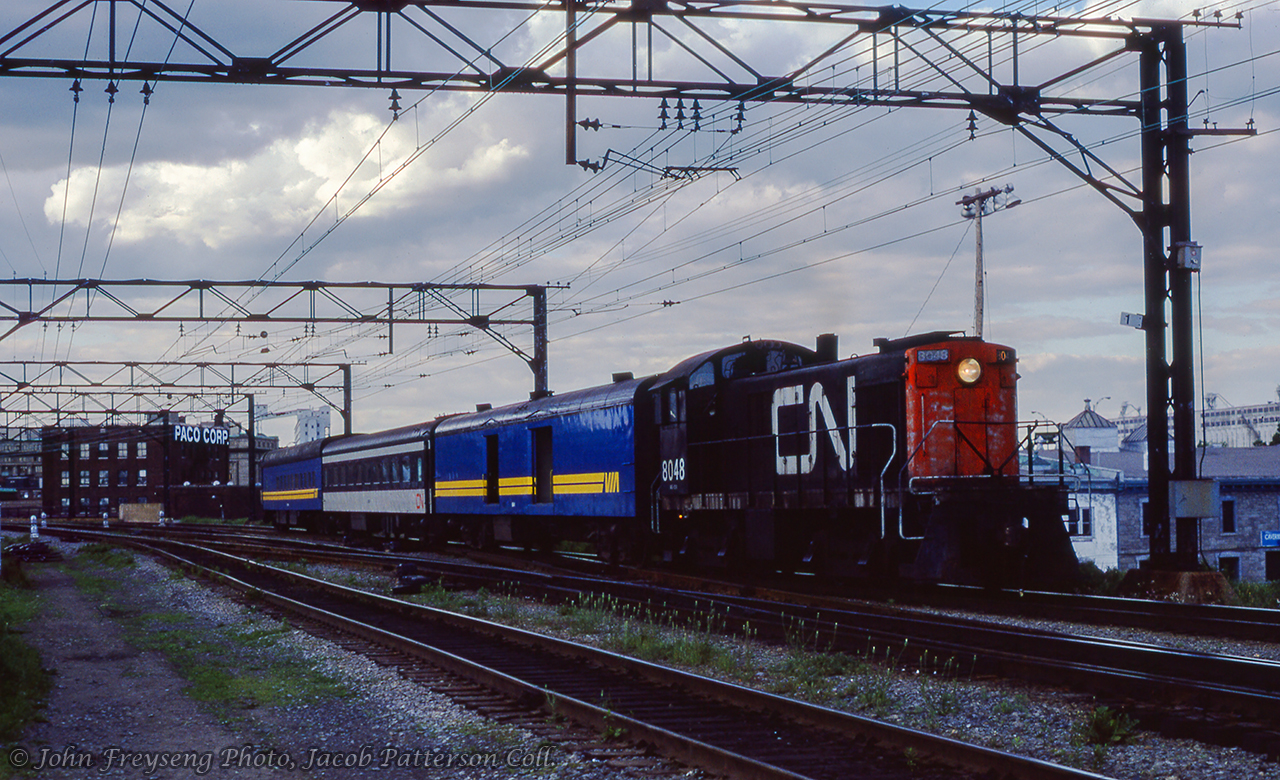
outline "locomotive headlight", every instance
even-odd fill
[[[972,358],[965,358],[958,363],[957,368],[957,375],[960,381],[965,384],[974,384],[980,379],[982,371],[980,363],[976,360]]]

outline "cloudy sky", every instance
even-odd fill
[[[387,89],[159,84],[144,111],[139,82],[123,82],[112,105],[101,81],[88,81],[77,105],[67,79],[0,78],[0,269],[17,278],[259,279],[564,285],[551,294],[550,386],[560,391],[607,382],[611,372],[657,373],[691,354],[754,337],[812,343],[817,333],[838,333],[842,355],[872,351],[873,338],[973,328],[974,232],[955,201],[979,188],[1012,185],[1023,204],[985,219],[987,338],[1019,349],[1022,418],[1070,419],[1090,397],[1105,416],[1146,405],[1142,334],[1119,324],[1120,312],[1143,312],[1140,234],[1130,218],[1015,131],[981,115],[971,140],[966,111],[753,103],[706,102],[677,129],[675,104],[663,130],[656,99],[579,98],[576,116],[605,126],[576,132],[579,158],[606,165],[598,173],[565,164],[565,105],[558,97],[402,91],[400,119],[392,123]],[[1193,238],[1204,246],[1204,269],[1196,281],[1197,387],[1237,406],[1275,400],[1280,384],[1280,291],[1273,257],[1279,242],[1280,11],[1272,0],[1199,4],[1183,2],[1001,3],[996,9],[1034,14],[1186,19],[1244,12],[1242,29],[1187,28],[1193,126],[1257,127],[1256,138],[1199,137],[1192,156]],[[30,325],[0,344],[2,360],[161,360],[354,362],[356,427],[365,431],[525,397],[533,384],[526,365],[483,335],[456,327],[396,329],[394,355],[378,328],[271,326],[264,340],[233,327],[88,324],[76,328]],[[266,56],[282,48],[342,3],[185,0],[193,23],[239,56]],[[788,73],[828,48],[844,31],[783,22],[700,22],[698,26],[761,74]],[[895,75],[890,44],[861,38],[804,75],[805,85],[917,89],[955,89],[903,49]],[[444,17],[505,65],[535,64],[563,32],[562,15],[488,10]],[[651,44],[655,79],[719,80],[664,32],[678,38],[732,79],[747,80],[745,70],[669,17]],[[31,43],[0,45],[8,57],[106,57],[106,3],[95,19],[87,7]],[[1138,122],[1123,118],[1061,116],[1053,121],[1113,168],[1137,180]],[[1020,81],[1035,85],[1116,49],[1116,42],[1064,38],[1021,41]],[[291,60],[291,65],[374,68],[377,19],[367,14]],[[1066,80],[1052,95],[1135,99],[1137,56],[1126,55]],[[122,7],[118,21],[133,60],[189,62],[200,58],[161,27]],[[401,19],[393,27],[395,68],[451,72],[468,67]],[[631,77],[632,28],[623,25],[586,47],[579,59],[580,75]],[[922,37],[913,43],[971,90],[985,89],[972,72]],[[53,3],[21,0],[0,7],[0,36]],[[271,391],[258,399],[278,411],[315,404],[303,393]],[[1013,80],[1007,41],[995,38],[990,55],[1000,82]],[[974,61],[988,62],[987,37],[954,38]],[[692,181],[660,177],[665,166],[712,168]],[[645,28],[638,28],[637,73],[650,68]],[[434,33],[443,29],[420,10],[405,14]],[[941,2],[933,8],[989,10],[990,5]],[[527,329],[505,333],[527,350]]]

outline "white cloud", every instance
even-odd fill
[[[300,229],[338,192],[337,211],[343,213],[412,155],[417,145],[410,131],[401,125],[392,129],[362,162],[361,158],[383,131],[383,120],[367,113],[336,111],[308,128],[301,137],[280,139],[245,159],[224,159],[206,164],[159,160],[138,164],[130,175],[124,164],[98,169],[78,166],[71,174],[69,194],[65,177],[53,185],[44,204],[45,218],[52,224],[62,221],[64,194],[68,224],[87,225],[91,215],[96,229],[109,230],[115,219],[119,195],[128,177],[128,194],[116,234],[117,242],[134,243],[153,239],[170,240],[217,249],[232,244],[248,235],[284,235]],[[495,137],[486,130],[478,137],[472,134],[458,158],[429,152],[415,164],[413,174],[391,184],[355,216],[367,218],[429,203],[448,203],[459,191],[492,185],[508,172],[512,162],[527,155],[523,147],[503,137]],[[458,148],[442,145],[444,152],[456,152]]]

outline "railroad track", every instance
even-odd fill
[[[372,553],[356,553],[355,558],[369,563],[414,561],[423,574],[430,574],[455,587],[502,589],[548,601],[573,601],[585,593],[605,594],[638,613],[645,611],[680,615],[691,623],[706,622],[709,612],[731,632],[749,627],[752,637],[786,646],[802,635],[812,646],[864,657],[872,647],[902,665],[936,666],[945,659],[973,676],[1026,680],[1091,692],[1104,702],[1138,715],[1147,728],[1172,737],[1187,737],[1280,757],[1280,663],[1181,650],[1165,646],[1027,628],[835,599],[774,592],[749,596],[672,587],[703,588],[706,580],[672,576],[658,577],[667,587],[558,572],[549,573],[439,560],[430,562]],[[1173,605],[1155,605],[1154,613],[1178,614]]]
[[[661,578],[668,586],[610,580],[562,572],[538,572],[443,560],[434,560],[346,550],[335,545],[307,546],[303,556],[311,560],[360,561],[385,568],[409,559],[426,574],[454,587],[505,589],[547,601],[573,601],[585,593],[604,594],[637,610],[659,611],[705,622],[710,610],[729,632],[749,626],[755,639],[794,644],[798,626],[814,646],[861,656],[874,646],[901,664],[936,665],[944,658],[971,675],[1021,679],[1093,692],[1106,702],[1139,715],[1145,727],[1175,737],[1184,737],[1279,756],[1280,663],[1184,651],[1165,647],[1016,627],[853,602],[848,600],[774,592],[742,596],[734,585],[718,585],[719,594],[682,588],[706,587],[707,581],[668,575]],[[239,552],[257,557],[279,557],[296,539],[284,544],[235,544]],[[1157,610],[1188,605],[1154,605]]]
[[[1153,600],[1039,592],[984,592],[969,588],[940,587],[927,590],[911,597],[911,602],[931,607],[961,609],[995,615],[1111,626],[1249,641],[1275,642],[1280,636],[1280,609],[1266,609]]]
[[[503,553],[479,553],[459,547],[463,554],[506,570],[543,567],[598,578],[622,575],[632,580],[641,579],[672,589],[749,596],[783,603],[842,609],[852,602],[890,602],[901,607],[914,606],[965,611],[981,614],[1167,632],[1235,640],[1275,642],[1280,635],[1280,610],[1027,591],[990,591],[971,587],[903,585],[891,591],[844,583],[816,582],[811,579],[763,575],[746,582],[732,579],[716,580],[659,570],[609,568],[595,560],[565,555],[549,563],[546,559]],[[400,554],[388,554],[306,537],[281,535],[263,527],[140,523],[111,527],[149,536],[192,536],[221,541],[228,535],[247,545],[257,543],[278,549],[307,549],[314,558],[338,561],[344,556],[364,557],[372,565],[404,562]],[[55,526],[71,530],[77,526]],[[98,530],[90,525],[79,528]]]
[[[425,662],[471,682],[467,698],[495,708],[495,696],[474,690],[477,683],[514,703],[516,710],[540,711],[543,717],[565,717],[605,735],[624,735],[631,744],[652,745],[660,754],[722,776],[764,778],[848,778],[955,780],[983,777],[1042,779],[1098,778],[1093,774],[983,748],[708,679],[569,642],[339,586],[213,550],[178,542],[152,540],[130,544],[151,548],[185,566],[254,594],[257,600],[327,626],[329,631],[375,644],[404,658],[403,665],[412,669]]]

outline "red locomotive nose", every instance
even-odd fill
[[[955,339],[907,351],[906,386],[908,470],[913,478],[1016,475],[1017,420],[1016,397],[1016,358],[1012,349],[974,339]]]

